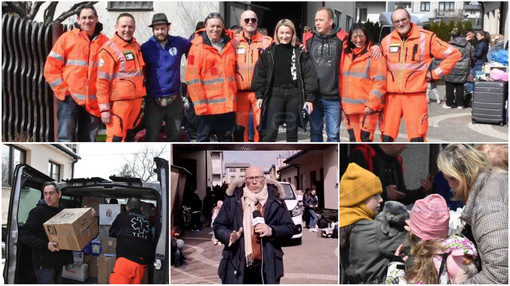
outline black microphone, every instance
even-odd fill
[[[264,218],[262,216],[261,212],[258,210],[254,210],[253,213],[252,225],[255,226],[260,223],[264,224],[265,222]]]

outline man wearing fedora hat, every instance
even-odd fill
[[[179,93],[181,84],[180,77],[180,65],[183,54],[187,53],[191,45],[190,40],[181,37],[169,35],[170,27],[171,24],[164,13],[155,13],[152,19],[151,27],[153,31],[153,36],[141,46],[142,55],[146,64],[146,83],[147,95],[145,107],[145,115],[146,141],[152,142],[157,141],[163,121],[166,123],[165,128],[166,141],[178,141],[180,124],[180,118],[183,107],[183,102]]]

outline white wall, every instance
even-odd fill
[[[325,208],[330,209],[338,209],[339,205],[338,203],[339,187],[338,183],[339,181],[339,170],[338,166],[339,162],[338,153],[338,145],[335,145],[323,151],[324,182],[325,198],[324,197]]]

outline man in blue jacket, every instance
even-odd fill
[[[181,84],[180,77],[180,65],[183,54],[187,53],[191,45],[189,40],[181,37],[169,35],[170,27],[171,23],[167,19],[166,15],[162,13],[156,13],[153,17],[151,26],[149,25],[153,30],[153,36],[145,43],[141,47],[142,54],[146,65],[146,86],[147,94],[145,106],[145,113],[146,141],[151,142],[158,141],[158,137],[163,121],[166,123],[165,129],[166,141],[178,141],[179,138],[180,118],[183,107],[183,102],[179,93]]]

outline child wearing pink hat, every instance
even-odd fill
[[[437,194],[432,194],[420,200],[416,201],[411,211],[411,215],[408,224],[409,228],[408,239],[411,249],[413,261],[410,265],[403,266],[408,257],[402,257],[403,244],[395,251],[396,261],[390,262],[387,275],[386,284],[403,284],[407,283],[418,284],[456,284],[464,281],[478,273],[476,261],[478,256],[476,248],[470,240],[462,236],[454,236],[448,237],[448,233],[450,213],[444,198]]]

